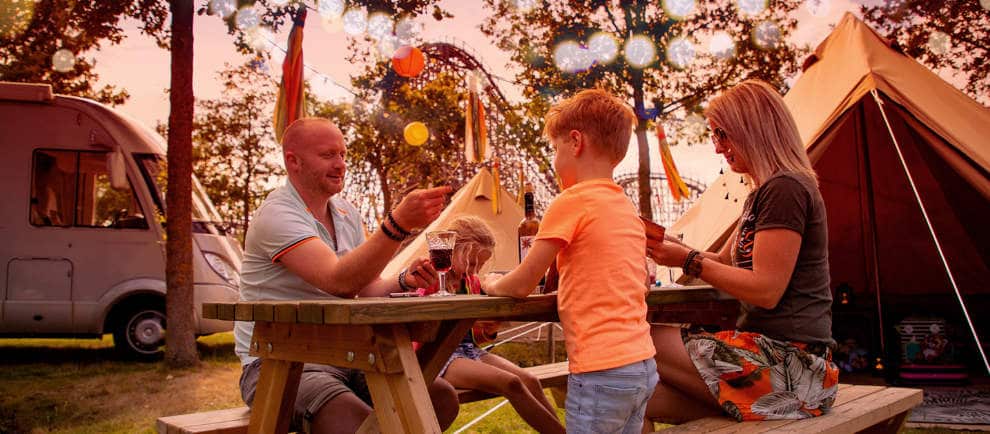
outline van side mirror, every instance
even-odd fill
[[[118,146],[114,151],[108,154],[107,159],[108,170],[109,174],[111,187],[116,190],[127,190],[130,188],[127,180],[125,162],[123,154],[120,148]]]

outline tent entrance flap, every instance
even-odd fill
[[[978,333],[974,325],[953,274],[952,270],[947,261],[938,236],[933,226],[925,205],[920,195],[911,172],[905,160],[900,146],[884,109],[884,103],[875,89],[871,93],[880,111],[894,147],[897,152],[899,160],[911,186],[912,191],[916,199],[940,258],[968,325],[972,333],[986,370],[990,375],[990,367]]]

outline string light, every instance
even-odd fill
[[[588,42],[588,49],[591,53],[595,61],[601,64],[607,64],[612,62],[618,56],[618,45],[614,37],[608,33],[602,32],[598,32],[591,37]]]
[[[373,38],[377,40],[381,40],[387,35],[391,35],[394,25],[392,19],[387,15],[383,13],[375,13],[370,16],[367,22],[367,33]]]
[[[781,36],[780,31],[776,24],[770,21],[764,21],[756,26],[753,31],[753,37],[754,41],[759,48],[766,49],[774,48],[779,43]]]
[[[767,7],[767,0],[737,0],[737,5],[741,13],[745,16],[752,17],[761,14]]]
[[[634,35],[628,39],[624,47],[624,54],[627,61],[633,68],[644,68],[653,62],[656,57],[656,48],[652,41],[647,37],[643,35]]]
[[[363,8],[352,8],[343,14],[343,28],[345,32],[351,35],[358,35],[364,32],[367,27],[367,20],[368,16],[367,11]]]
[[[818,17],[823,17],[828,15],[830,8],[830,0],[806,0],[804,5],[811,15]]]
[[[564,41],[557,45],[554,51],[554,58],[556,66],[562,71],[573,73],[588,69],[593,62],[592,55],[588,50],[582,47],[575,41]]]
[[[345,4],[343,0],[319,0],[317,3],[317,11],[322,18],[327,19],[340,18],[343,13],[345,8]]]
[[[682,69],[688,66],[694,61],[695,55],[695,49],[692,43],[683,37],[679,37],[672,40],[667,47],[667,60],[673,64],[677,68]]]
[[[935,31],[930,34],[927,44],[928,49],[935,55],[945,55],[950,49],[950,39],[948,35],[940,31]]]
[[[676,20],[684,20],[694,13],[696,5],[694,0],[663,0],[663,7],[667,14]]]
[[[709,42],[709,52],[716,58],[720,60],[725,60],[734,56],[735,52],[735,43],[729,34],[720,30],[714,34]]]
[[[52,66],[55,71],[64,73],[73,70],[75,63],[75,55],[70,50],[62,48],[56,51],[52,57]]]
[[[226,19],[236,11],[236,0],[211,0],[209,4],[209,8],[213,11],[220,15],[221,18]]]
[[[256,11],[252,8],[248,6],[237,11],[237,15],[235,20],[237,27],[243,31],[247,31],[259,25],[260,23],[260,19]]]

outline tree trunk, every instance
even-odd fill
[[[636,69],[632,74],[632,82],[634,103],[639,121],[635,129],[635,133],[638,145],[639,159],[638,177],[639,191],[639,206],[641,215],[652,220],[653,216],[651,201],[652,194],[650,181],[651,167],[650,169],[649,148],[646,133],[647,122],[645,114],[639,111],[645,109],[642,72]]]
[[[194,98],[192,82],[193,74],[193,0],[172,0],[171,5],[172,20],[171,33],[171,64],[170,109],[168,129],[167,220],[167,245],[166,278],[167,284],[166,307],[167,317],[166,364],[173,368],[193,366],[199,362],[195,341],[196,322],[193,287],[191,198],[192,180],[192,131]]]

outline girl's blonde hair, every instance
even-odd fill
[[[457,217],[448,224],[448,229],[457,233],[455,245],[465,243],[474,243],[482,247],[493,248],[495,245],[495,236],[489,225],[479,218],[473,216],[466,215]]]
[[[777,172],[790,171],[807,174],[817,184],[817,177],[801,141],[795,121],[778,92],[765,82],[758,80],[746,80],[712,99],[704,113],[712,124],[714,135],[723,140],[727,138],[733,145],[734,152],[740,155],[748,164],[754,187],[758,187]]]

